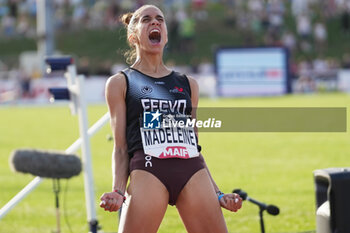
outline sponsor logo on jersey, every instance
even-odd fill
[[[165,148],[165,151],[160,154],[159,158],[189,158],[189,153],[186,147],[180,146],[169,146]]]
[[[185,94],[183,88],[182,88],[175,86],[174,88],[169,90],[170,93],[174,93]]]
[[[144,94],[148,94],[152,92],[153,90],[154,89],[150,86],[144,86],[141,88],[141,92]]]
[[[154,84],[159,85],[164,85],[166,83],[163,81],[155,81]]]

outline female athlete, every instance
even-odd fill
[[[237,193],[223,194],[213,180],[197,145],[198,139],[195,129],[188,127],[163,128],[158,125],[162,114],[174,114],[189,115],[189,119],[196,118],[196,108],[198,104],[199,93],[197,82],[192,78],[174,71],[165,66],[162,59],[164,47],[168,41],[167,34],[167,29],[162,11],[153,5],[145,5],[133,12],[123,15],[122,20],[127,29],[127,37],[129,44],[135,53],[134,61],[130,67],[109,78],[106,84],[106,98],[111,118],[111,126],[114,137],[114,147],[112,155],[113,185],[113,191],[105,193],[101,196],[100,206],[107,211],[118,211],[125,201],[119,225],[119,232],[143,232],[148,233],[157,231],[164,216],[168,204],[175,205],[188,232],[193,233],[200,233],[211,232],[219,233],[227,231],[221,207],[234,212],[241,208],[242,200]],[[127,188],[129,176],[130,180]]]

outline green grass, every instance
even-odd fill
[[[266,232],[302,232],[315,230],[315,196],[312,172],[316,169],[331,167],[349,167],[350,135],[346,133],[200,133],[200,143],[203,147],[203,154],[214,178],[222,191],[227,192],[239,187],[247,191],[250,196],[259,200],[278,205],[282,213],[277,216],[265,216]],[[19,174],[11,172],[8,162],[11,151],[17,148],[48,148],[64,150],[78,138],[77,117],[71,116],[67,106],[36,107],[6,106],[0,108],[0,207],[4,206],[11,198],[34,178],[30,175]],[[56,222],[51,180],[45,180],[0,221],[0,232],[13,233],[23,232],[30,233],[46,233],[55,230]],[[201,99],[200,106],[261,107],[349,107],[350,97],[344,94],[325,94],[319,95],[288,96],[271,98],[208,99]],[[92,138],[92,146],[96,201],[97,209],[99,195],[111,188],[111,159],[112,142],[106,140],[106,136],[111,132],[107,125]],[[66,206],[66,214],[69,219],[73,232],[87,232],[83,176],[79,175],[68,182],[68,191],[64,200],[64,190],[67,182],[62,180],[61,207]],[[249,233],[260,232],[257,207],[250,203],[244,203],[243,209],[236,213],[223,211],[230,232]],[[175,207],[169,207],[159,231],[164,233],[186,232]],[[117,232],[117,215],[98,209],[98,219],[105,232]],[[89,106],[89,120],[91,124],[106,112],[106,107],[102,105]],[[62,213],[61,218],[62,232],[69,232]]]

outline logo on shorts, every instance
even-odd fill
[[[144,112],[143,119],[143,128],[148,129],[152,129],[161,128],[162,114],[158,112],[160,111],[158,110],[155,112]]]
[[[145,156],[145,167],[152,167],[152,161],[151,163],[152,157],[150,155],[146,155],[148,156]]]
[[[152,92],[153,90],[154,89],[150,86],[144,86],[141,88],[141,92],[144,94],[147,94]]]

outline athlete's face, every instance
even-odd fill
[[[167,32],[167,28],[165,22],[163,13],[156,7],[151,6],[141,10],[138,22],[136,26],[136,33],[133,35],[136,37],[134,42],[138,45],[140,50],[150,53],[162,53],[164,47],[168,41]]]

